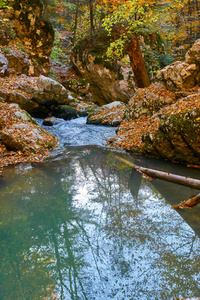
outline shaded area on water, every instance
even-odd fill
[[[193,191],[180,187],[177,193],[177,186],[157,181],[150,182],[114,159],[114,153],[97,147],[71,147],[61,154],[49,159],[45,163],[21,165],[5,168],[0,184],[0,240],[1,244],[0,259],[0,299],[51,299],[81,299],[96,300],[113,299],[117,300],[128,299],[140,299],[144,300],[167,299],[177,297],[200,296],[200,259],[199,255],[200,245],[200,239],[177,212],[171,209],[169,203],[163,198],[162,192],[166,198],[178,200],[173,194],[182,197],[189,196]],[[199,208],[197,207],[184,216],[186,220],[196,217],[199,223]],[[155,167],[156,161],[137,158],[137,162]],[[180,165],[177,171],[181,173],[187,172]],[[162,168],[173,168],[163,163]]]

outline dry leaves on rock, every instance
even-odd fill
[[[21,119],[16,116],[16,112],[26,113],[17,106],[18,105],[4,103],[0,103],[0,135],[3,139],[3,134],[11,132],[15,144],[22,143],[23,145],[22,149],[16,149],[18,150],[11,149],[0,140],[0,170],[1,172],[3,167],[9,164],[21,163],[26,162],[41,161],[45,157],[49,155],[49,149],[57,146],[57,142],[56,138],[45,130],[42,130],[39,125],[34,124],[30,121]],[[15,131],[15,127],[19,129]]]

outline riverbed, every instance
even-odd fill
[[[175,211],[170,206],[186,199],[198,191],[170,183],[144,178],[138,172],[117,160],[115,151],[106,147],[106,141],[115,135],[115,128],[91,125],[87,125],[85,117],[69,121],[59,120],[53,127],[44,127],[59,138],[59,145],[44,162],[11,166],[6,167],[0,180],[0,239],[1,243],[0,260],[0,299],[17,300],[49,299],[128,300],[166,300],[181,297],[200,297],[200,210],[198,206],[190,210]],[[123,152],[116,152],[122,157],[139,165],[200,179],[200,170],[141,157],[135,157]],[[43,120],[36,120],[41,124]]]

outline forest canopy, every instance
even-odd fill
[[[70,53],[73,47],[78,45],[82,40],[87,39],[93,40],[97,37],[103,34],[108,37],[109,45],[105,42],[104,57],[109,60],[121,59],[130,53],[130,46],[133,39],[138,42],[147,67],[150,74],[154,75],[157,71],[170,63],[174,60],[183,60],[186,52],[192,45],[196,39],[200,38],[200,28],[199,24],[200,10],[200,5],[198,0],[175,0],[171,1],[165,0],[88,0],[48,0],[36,0],[43,5],[43,19],[52,22],[55,32],[55,41],[51,56],[55,60],[62,62],[68,62]],[[4,8],[12,5],[12,1],[0,0],[0,7]],[[28,4],[32,0],[26,0]]]
[[[200,5],[198,0],[182,0],[184,1],[176,0],[172,1],[162,0],[91,0],[86,1],[80,0],[66,0],[60,1],[56,0],[44,1],[46,17],[51,18],[57,31],[62,35],[63,31],[71,36],[73,44],[86,36],[96,34],[103,29],[107,30],[110,35],[115,29],[120,27],[121,32],[120,37],[120,43],[118,40],[118,45],[122,44],[131,33],[143,34],[146,32],[158,32],[172,47],[183,47],[187,50],[200,35],[199,20],[200,13],[199,8]],[[119,55],[121,50],[119,50]]]

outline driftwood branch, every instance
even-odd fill
[[[121,161],[128,165],[129,165],[134,168],[138,171],[150,177],[150,178],[159,179],[174,183],[186,186],[191,188],[198,189],[200,190],[200,180],[182,176],[160,171],[153,169],[146,168],[139,166],[136,165],[124,159],[119,156],[115,155],[116,158]]]
[[[186,186],[191,188],[198,189],[200,190],[200,180],[173,174],[152,169],[146,168],[136,165],[125,159],[117,155],[115,155],[116,158],[122,162],[132,167],[141,173],[145,174],[150,179],[159,179],[178,184]],[[172,207],[176,209],[181,208],[191,208],[199,203],[200,203],[200,193],[194,196],[193,196],[187,200],[180,203],[181,204],[173,205]]]
[[[172,205],[171,207],[175,209],[193,208],[195,206],[200,203],[200,193],[199,193],[195,195],[189,198],[189,199],[182,202],[178,204]]]

